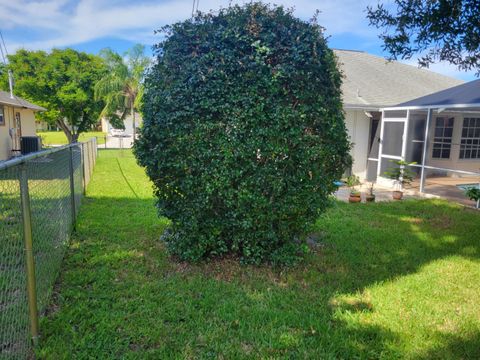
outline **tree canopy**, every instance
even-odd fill
[[[95,86],[95,98],[98,100],[105,100],[105,105],[102,111],[101,115],[109,120],[115,128],[124,128],[124,119],[130,113],[133,118],[133,130],[135,136],[135,111],[138,111],[142,99],[144,72],[150,61],[144,54],[145,49],[143,45],[137,44],[133,48],[126,52],[125,57],[122,57],[117,53],[107,48],[102,50],[100,54],[106,65],[108,70],[106,74],[99,80]]]
[[[97,82],[106,72],[106,68],[101,58],[71,49],[55,49],[50,52],[21,50],[12,55],[8,56],[9,63],[7,67],[13,71],[15,83],[14,93],[44,107],[48,110],[38,114],[37,118],[56,125],[62,129],[71,143],[77,141],[79,134],[91,128],[98,120],[103,105],[102,101],[94,100],[94,86]],[[2,71],[2,83],[4,88],[8,88],[8,81],[6,71]]]
[[[171,253],[185,260],[197,260],[231,254],[239,257],[243,262],[256,263],[262,262],[289,263],[296,260],[304,247],[304,237],[309,227],[329,204],[328,197],[334,190],[334,180],[340,178],[348,161],[348,144],[341,98],[341,75],[338,70],[334,53],[328,48],[320,26],[315,21],[305,22],[295,18],[289,10],[260,3],[250,3],[243,6],[231,6],[215,13],[199,14],[193,19],[167,26],[161,29],[166,38],[155,47],[156,60],[146,78],[143,110],[144,124],[134,150],[139,162],[153,181],[160,214],[172,220],[172,226],[164,238]]]
[[[407,59],[419,54],[419,64],[426,67],[430,64],[439,61],[446,61],[455,65],[462,70],[475,70],[477,75],[480,75],[480,2],[476,0],[395,0],[393,4],[379,4],[374,7],[368,7],[367,11],[370,24],[384,30],[380,37],[383,41],[384,49],[390,53],[393,59],[401,58]]]

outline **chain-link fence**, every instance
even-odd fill
[[[0,163],[0,359],[27,359],[32,353],[32,344],[38,336],[38,315],[44,312],[48,304],[75,221],[86,186],[90,180],[97,154],[96,138],[86,142],[74,144],[29,155]]]

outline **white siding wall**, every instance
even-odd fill
[[[125,128],[125,134],[129,135],[133,135],[133,119],[131,115],[129,115],[125,118],[124,122]],[[102,131],[109,134],[110,132],[113,128],[107,119],[103,118],[102,119],[101,121]],[[141,126],[142,123],[142,119],[140,114],[136,113],[135,118],[135,123],[137,128]]]
[[[359,176],[361,180],[364,180],[366,176],[366,172],[369,140],[370,124],[370,118],[361,110],[350,110],[348,108],[345,112],[345,122],[350,140],[353,144],[351,152],[353,159],[352,173]]]

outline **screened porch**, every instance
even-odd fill
[[[405,188],[426,194],[430,194],[452,199],[467,205],[476,205],[474,201],[469,200],[464,193],[468,187],[480,187],[480,82],[477,80],[391,108],[383,109],[380,124],[375,130],[370,143],[367,170],[367,181],[375,181],[382,186],[393,186],[393,181],[388,178],[385,173],[389,168],[398,167],[395,161],[402,160],[413,164],[407,166],[415,173],[415,180]]]

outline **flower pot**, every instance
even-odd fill
[[[375,195],[367,195],[366,198],[366,202],[375,202]]]
[[[392,196],[394,200],[402,200],[403,196],[403,192],[401,191],[393,191]]]
[[[359,193],[353,193],[353,194],[351,193],[349,197],[349,202],[352,203],[357,203],[361,202],[361,194]]]

